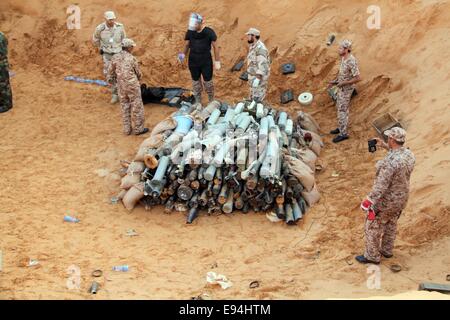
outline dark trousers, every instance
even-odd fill
[[[213,65],[212,60],[210,60],[201,65],[197,64],[193,65],[189,64],[189,68],[191,75],[193,81],[198,81],[200,80],[200,76],[202,76],[204,81],[208,81],[212,80],[213,74]]]

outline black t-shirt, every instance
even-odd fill
[[[189,65],[201,65],[212,62],[211,49],[211,43],[217,40],[217,36],[214,31],[214,30],[208,27],[206,27],[200,32],[188,30],[185,36],[185,40],[189,40],[190,42],[189,47],[190,51],[189,56]]]

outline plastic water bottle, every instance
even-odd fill
[[[102,80],[96,80],[93,82],[101,86],[107,86],[107,82]]]
[[[114,271],[125,272],[129,271],[129,269],[128,265],[121,265],[119,266],[115,266],[111,269]]]
[[[65,222],[78,223],[80,220],[74,217],[73,217],[66,215],[65,217],[64,215],[64,220]]]

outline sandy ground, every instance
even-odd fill
[[[10,61],[16,76],[12,78],[15,109],[0,116],[0,248],[3,258],[0,280],[0,299],[186,299],[204,293],[218,299],[304,299],[385,297],[416,290],[421,281],[444,283],[450,264],[450,169],[449,101],[450,1],[378,1],[382,11],[382,29],[369,31],[366,27],[368,1],[310,1],[306,4],[292,0],[240,1],[115,1],[113,6],[106,0],[80,1],[82,29],[69,31],[65,26],[65,3],[58,1],[5,1],[0,2],[0,28],[10,39]],[[325,92],[325,84],[337,71],[337,46],[325,46],[328,32],[337,32],[339,40],[346,36],[355,41],[354,53],[360,62],[363,80],[358,86],[360,94],[352,103],[350,140],[336,146],[331,143],[331,136],[324,134],[326,146],[321,157],[326,168],[317,176],[323,198],[297,227],[273,224],[262,214],[236,214],[217,217],[200,216],[193,225],[187,226],[181,213],[165,214],[159,207],[147,212],[139,207],[130,214],[120,205],[110,205],[109,198],[118,192],[120,160],[131,159],[143,138],[122,136],[119,107],[110,105],[107,91],[103,88],[63,81],[63,77],[70,74],[96,78],[101,77],[100,55],[96,54],[89,41],[92,31],[102,18],[102,11],[113,8],[139,46],[137,51],[146,84],[190,86],[188,70],[178,67],[175,58],[182,45],[189,11],[201,11],[219,36],[224,68],[216,76],[217,96],[232,103],[247,95],[247,88],[230,69],[234,62],[245,55],[244,33],[251,24],[259,28],[273,58],[271,85],[268,100],[277,106],[281,90],[292,88],[296,94],[308,90],[315,94],[314,104],[303,109],[314,115],[326,133],[335,126],[335,110]],[[367,281],[370,277],[367,268],[353,262],[353,256],[363,251],[363,217],[358,205],[371,187],[375,171],[374,164],[384,153],[368,154],[366,140],[375,135],[370,120],[388,111],[400,118],[408,132],[408,145],[418,157],[409,204],[400,220],[394,258],[380,264],[381,289],[368,289]],[[208,270],[225,274],[234,284],[227,290],[206,286],[205,277]],[[150,128],[174,110],[168,107],[147,105],[146,122]],[[95,268],[104,270],[101,290],[95,297],[87,293]],[[280,64],[291,61],[296,62],[298,71],[287,77],[279,73]],[[80,271],[80,289],[68,289],[74,266]],[[128,263],[130,272],[112,273],[111,266]],[[62,223],[65,213],[81,218],[80,224]],[[401,264],[403,271],[394,274],[388,269],[391,263]],[[297,102],[282,107],[293,113],[301,109]],[[135,229],[140,235],[131,238],[124,235],[128,229]],[[260,281],[260,288],[250,290],[247,285],[254,280]],[[39,260],[39,266],[26,267],[30,258]],[[430,296],[421,294],[412,297],[425,298]]]

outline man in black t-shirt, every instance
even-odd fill
[[[214,50],[214,58],[215,56],[214,67],[216,70],[220,70],[221,66],[219,53],[219,49],[216,42],[217,41],[217,37],[213,29],[203,26],[203,18],[198,14],[192,14],[190,26],[192,26],[192,29],[188,30],[185,36],[185,45],[184,52],[178,54],[178,60],[183,63],[185,56],[189,54],[188,62],[192,80],[193,82],[193,92],[196,102],[197,103],[201,103],[201,95],[203,87],[201,76],[202,77],[206,93],[210,102],[214,100],[213,69],[213,62],[211,52],[211,45]]]

